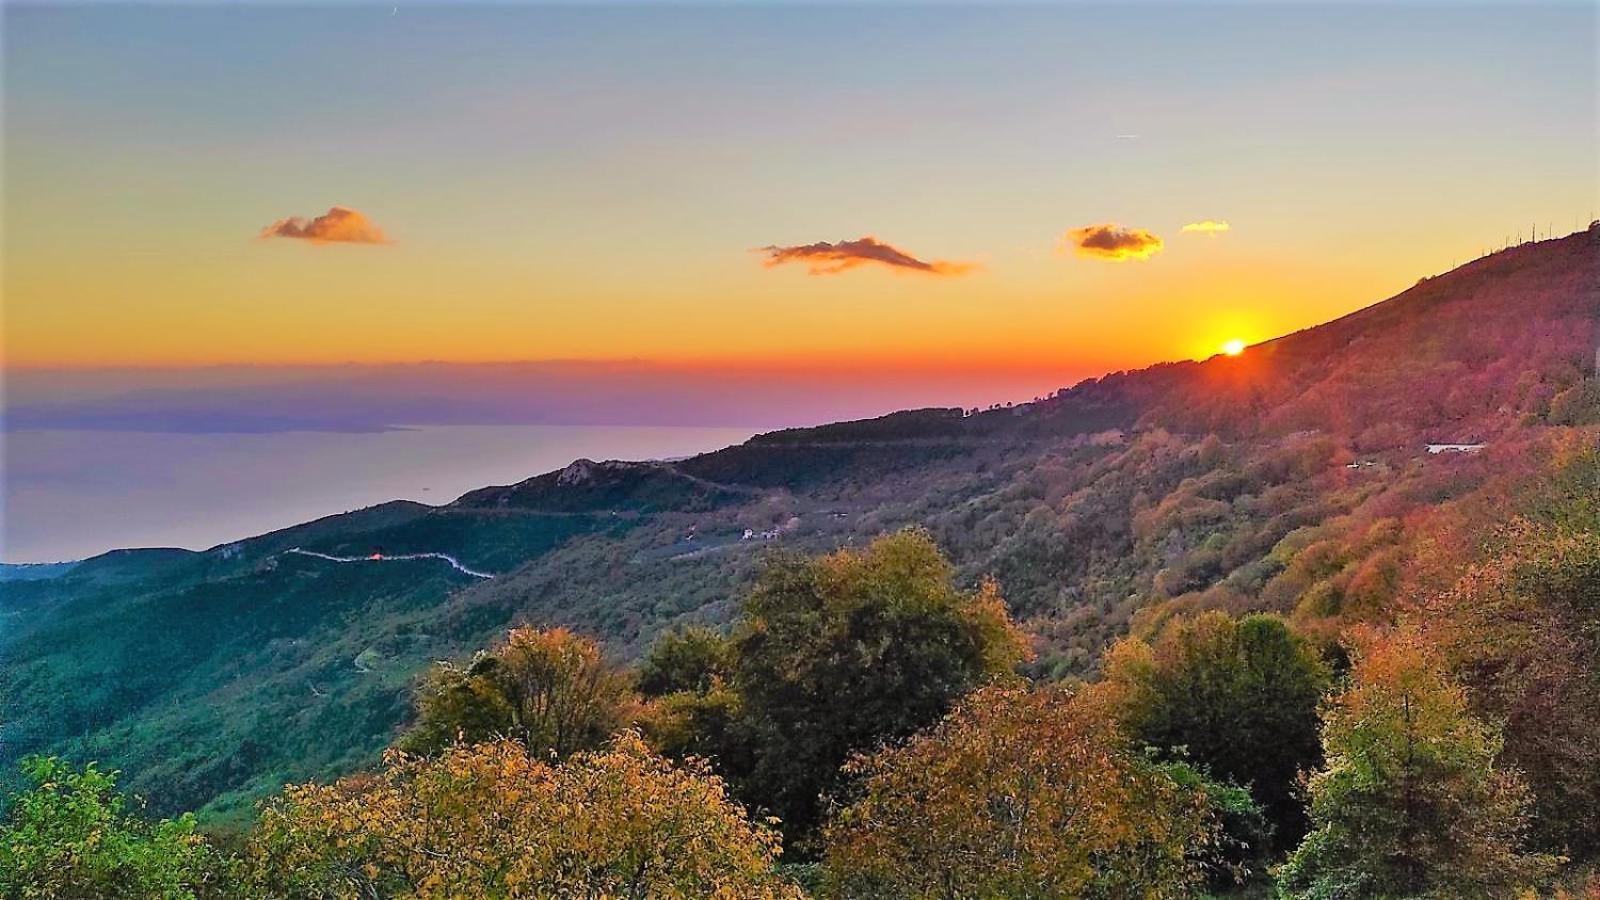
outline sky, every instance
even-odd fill
[[[541,6],[386,3],[379,5],[5,5],[3,362],[11,370],[113,369],[133,385],[140,371],[419,362],[612,361],[724,371],[939,373],[1017,385],[1216,353],[1227,340],[1260,341],[1366,306],[1534,228],[1566,234],[1597,212],[1596,13],[1594,5],[859,5]]]

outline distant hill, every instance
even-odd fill
[[[578,462],[511,486],[481,488],[442,508],[398,501],[198,552],[118,551],[39,577],[4,576],[0,607],[0,761],[43,750],[126,769],[128,786],[164,812],[203,806],[209,816],[237,815],[283,780],[323,777],[370,762],[407,717],[412,679],[433,658],[468,655],[512,622],[563,623],[599,635],[616,654],[633,655],[667,625],[729,620],[739,586],[768,548],[822,551],[912,523],[930,528],[970,581],[995,575],[1014,611],[1037,636],[1041,674],[1089,673],[1106,641],[1174,613],[1204,608],[1280,610],[1311,624],[1381,616],[1400,584],[1430,575],[1420,540],[1442,516],[1469,523],[1497,515],[1522,479],[1575,442],[1593,444],[1600,403],[1594,372],[1600,315],[1600,230],[1497,252],[1339,320],[1212,360],[1166,364],[1086,381],[1038,402],[974,413],[938,408],[759,436],[737,446],[673,463]],[[438,559],[392,559],[411,553],[443,553],[496,578],[475,578]],[[1484,444],[1477,452],[1428,454],[1426,443]],[[379,557],[344,563],[286,551],[295,548],[342,558]]]
[[[64,574],[75,566],[77,562],[59,562],[57,563],[36,563],[14,564],[0,563],[0,582],[47,579]]]
[[[517,509],[560,513],[611,512],[643,513],[708,510],[747,498],[749,491],[698,479],[671,464],[658,462],[598,462],[581,458],[561,470],[531,478],[512,486],[483,488],[464,495],[450,506],[460,509]]]

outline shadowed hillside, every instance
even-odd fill
[[[1591,444],[1600,406],[1593,370],[1600,312],[1600,230],[1486,256],[1350,316],[1222,358],[1162,365],[1087,381],[1039,402],[978,413],[934,409],[764,435],[738,446],[671,464],[586,461],[511,486],[477,489],[444,508],[396,502],[203,551],[117,551],[43,578],[4,582],[1,606],[0,763],[40,749],[126,769],[128,786],[165,811],[206,805],[213,814],[233,813],[286,779],[320,778],[370,761],[405,719],[413,677],[431,659],[467,654],[513,622],[568,624],[599,635],[620,652],[636,653],[664,626],[727,621],[736,591],[766,547],[825,550],[910,524],[927,525],[970,582],[996,575],[1013,611],[1037,637],[1040,674],[1087,674],[1109,639],[1178,611],[1267,609],[1290,613],[1308,628],[1385,617],[1403,586],[1435,576],[1437,559],[1516,494],[1520,483],[1580,444]],[[336,562],[285,552],[292,547],[342,557],[445,553],[496,578],[472,578],[435,559]],[[1485,445],[1468,453],[1429,453],[1428,443]]]

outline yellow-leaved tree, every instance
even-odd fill
[[[1498,726],[1472,716],[1466,694],[1442,666],[1437,648],[1411,631],[1385,633],[1364,629],[1353,632],[1350,645],[1355,659],[1348,687],[1324,703],[1322,737],[1327,763],[1307,781],[1313,829],[1277,872],[1280,896],[1302,900],[1375,897],[1480,898],[1521,896],[1555,871],[1559,857],[1525,850],[1531,795],[1519,773],[1498,763],[1503,744]]]
[[[452,746],[433,759],[390,751],[380,772],[346,778],[332,785],[293,785],[265,806],[244,861],[250,890],[269,896],[348,898],[545,897],[799,897],[798,889],[774,873],[781,839],[769,825],[752,821],[700,761],[675,764],[652,753],[635,733],[627,730],[602,750],[579,752],[554,766],[529,753],[521,743],[509,740]]]
[[[418,721],[399,745],[410,752],[433,753],[457,741],[471,743],[502,737],[515,738],[536,755],[561,757],[575,751],[599,747],[636,717],[638,702],[625,673],[607,661],[598,642],[564,628],[539,629],[525,626],[512,629],[501,643],[477,655],[467,667],[441,662],[430,672],[418,696]]]
[[[1204,877],[1201,860],[1217,833],[1204,791],[1186,787],[1129,747],[1104,709],[1056,686],[1030,689],[995,686],[973,693],[937,726],[900,745],[854,761],[849,768],[862,779],[862,796],[835,815],[825,830],[827,885],[831,894],[847,897],[984,897],[1187,896]]]

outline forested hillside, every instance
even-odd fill
[[[730,624],[758,563],[773,549],[818,554],[911,526],[926,528],[969,590],[991,576],[1034,652],[1024,670],[1043,679],[1094,677],[1111,642],[1130,632],[1156,641],[1166,621],[1206,611],[1280,613],[1326,648],[1351,624],[1395,624],[1413,598],[1451,596],[1466,569],[1508,552],[1507,522],[1593,523],[1595,429],[1600,413],[1595,367],[1600,308],[1600,229],[1487,256],[1340,320],[1247,349],[1243,354],[1104,376],[1032,403],[980,411],[928,410],[760,436],[740,446],[673,463],[578,463],[513,486],[482,488],[443,508],[396,502],[204,551],[119,550],[52,576],[0,582],[0,766],[41,751],[124,770],[123,786],[149,798],[153,810],[238,819],[284,782],[326,779],[372,763],[411,720],[417,679],[433,659],[465,659],[516,623],[570,627],[597,637],[618,661],[638,658],[666,628]],[[496,577],[480,579],[434,559],[334,563],[291,548],[344,557],[440,552]],[[1498,685],[1483,695],[1505,714],[1533,716],[1520,686]],[[1534,776],[1544,750],[1508,743]],[[1581,647],[1549,666],[1582,666]],[[1430,452],[1429,444],[1473,445],[1467,452]],[[1470,633],[1449,633],[1458,650]]]

